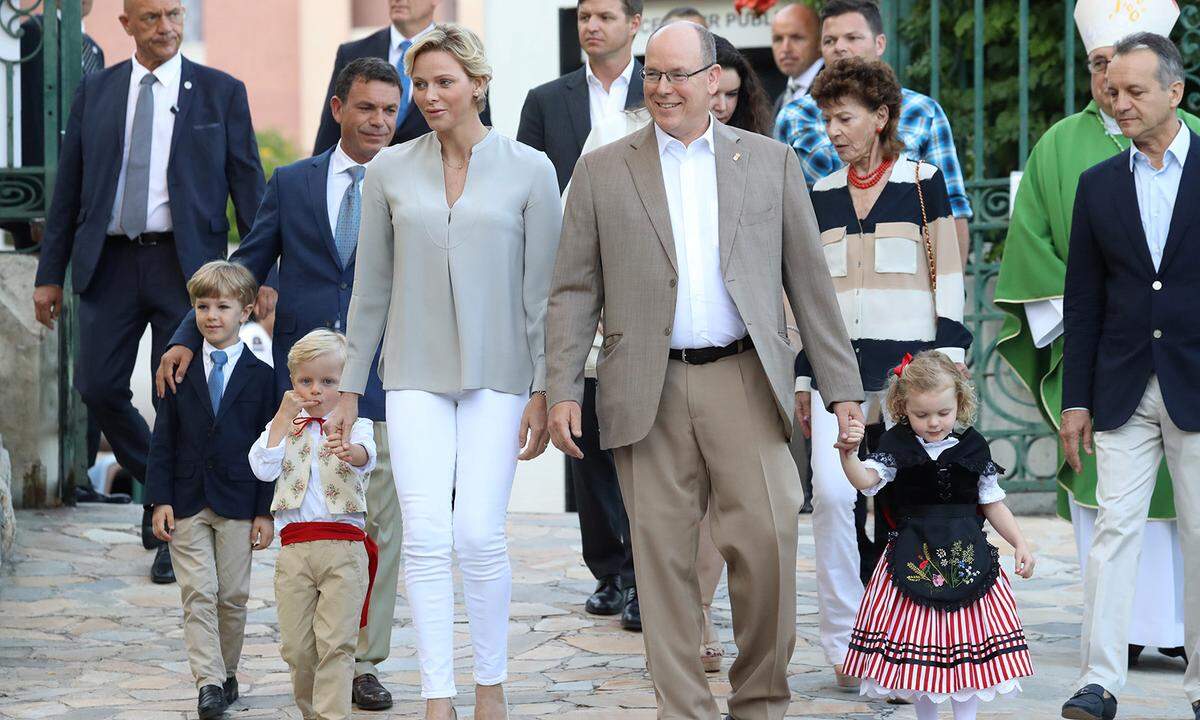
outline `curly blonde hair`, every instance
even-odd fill
[[[907,399],[916,393],[935,392],[951,387],[955,389],[958,407],[956,425],[963,427],[971,425],[975,420],[978,407],[977,397],[973,385],[947,356],[937,351],[923,351],[916,356],[904,370],[901,376],[892,375],[889,380],[886,394],[885,405],[887,413],[894,421],[899,422],[906,418]]]

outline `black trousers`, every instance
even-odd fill
[[[132,404],[131,380],[140,340],[148,323],[152,330],[151,375],[143,380],[153,384],[153,374],[170,339],[190,306],[186,286],[173,243],[140,247],[125,239],[111,238],[106,243],[91,284],[80,296],[79,310],[80,342],[75,364],[75,385],[95,422],[108,440],[118,462],[138,481],[144,481],[149,447],[150,430],[145,420]],[[157,407],[157,394],[150,394]]]
[[[581,424],[582,437],[575,441],[585,456],[582,460],[570,459],[571,475],[581,533],[583,559],[596,579],[618,574],[622,587],[636,586],[636,582],[628,520],[619,488],[615,464],[611,451],[600,449],[599,430],[595,406],[597,381],[589,378],[585,382]]]

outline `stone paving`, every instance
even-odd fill
[[[177,586],[153,586],[146,577],[152,554],[142,549],[134,527],[140,508],[93,505],[70,509],[19,512],[14,563],[0,582],[0,718],[58,718],[62,720],[190,720],[195,718],[195,695],[184,654]],[[578,528],[573,515],[512,515],[510,525],[514,575],[508,691],[513,718],[650,720],[655,702],[645,669],[641,636],[621,631],[615,619],[587,617],[580,605],[594,583],[579,558]],[[1053,718],[1075,683],[1081,586],[1068,524],[1049,518],[1024,519],[1025,529],[1039,554],[1038,577],[1015,583],[1039,675],[1025,682],[1025,696],[988,705],[980,718]],[[912,708],[865,701],[837,689],[817,645],[814,564],[810,522],[802,517],[798,593],[798,643],[790,669],[794,699],[787,718],[914,718]],[[278,636],[271,581],[276,545],[255,557],[246,645],[239,675],[243,694],[227,718],[296,718],[286,668],[278,654]],[[1191,717],[1180,687],[1182,664],[1148,652],[1121,698],[1121,719]],[[393,690],[397,705],[388,713],[355,712],[354,718],[420,718],[419,683],[410,615],[402,598],[396,606],[392,656],[382,667],[382,681]],[[456,617],[461,718],[471,718],[470,652],[464,616]],[[733,652],[728,600],[722,586],[715,611],[727,652]],[[710,676],[714,693],[722,699],[730,689],[724,673]]]

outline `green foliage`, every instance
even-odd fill
[[[292,144],[278,132],[274,130],[264,130],[256,133],[260,159],[266,180],[269,180],[277,167],[287,165],[300,158],[300,154]],[[235,244],[240,242],[240,235],[237,227],[236,218],[232,202],[228,202],[227,207],[227,217],[229,224],[229,241]],[[253,214],[258,208],[251,210],[253,221]]]

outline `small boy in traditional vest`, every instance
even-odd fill
[[[146,471],[146,502],[153,506],[152,526],[155,536],[168,543],[183,607],[183,632],[190,667],[199,690],[198,715],[203,720],[220,717],[239,695],[236,673],[242,650],[250,589],[251,552],[269,547],[273,534],[269,509],[273,487],[256,481],[246,460],[251,438],[275,411],[272,369],[253,355],[239,338],[239,330],[248,318],[257,293],[257,284],[247,268],[225,261],[213,261],[202,266],[186,284],[202,339],[202,361],[193,362],[174,393],[167,394],[158,405]]]
[[[344,336],[321,328],[303,337],[290,349],[287,362],[293,388],[284,395],[277,413],[250,450],[249,459],[255,474],[262,482],[276,482],[271,510],[283,546],[276,561],[275,590],[281,638],[281,655],[290,667],[296,704],[306,720],[349,720],[355,651],[359,629],[365,622],[370,585],[375,569],[375,546],[365,533],[365,484],[377,458],[372,422],[360,417],[351,428],[349,449],[335,453],[327,447],[322,429],[326,415],[334,409],[347,352]]]

